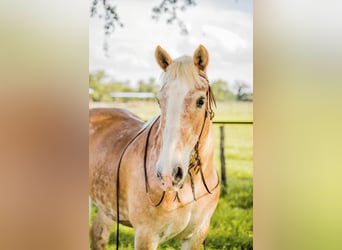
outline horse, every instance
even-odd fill
[[[180,240],[182,249],[198,249],[205,242],[211,218],[219,200],[220,188],[218,174],[213,162],[213,138],[212,125],[213,111],[212,106],[216,104],[206,73],[209,58],[208,51],[203,45],[199,45],[192,56],[183,56],[173,60],[165,50],[157,46],[155,52],[155,58],[162,70],[162,86],[157,96],[158,103],[160,107],[160,115],[146,123],[136,115],[126,110],[117,108],[105,109],[91,109],[89,117],[89,186],[91,200],[99,210],[90,231],[90,241],[91,249],[105,249],[113,223],[117,222],[117,250],[119,243],[119,223],[134,228],[134,249],[157,249],[158,245],[174,237]]]

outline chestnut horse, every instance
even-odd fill
[[[98,208],[96,219],[90,230],[91,249],[105,249],[113,222],[115,222],[135,228],[134,249],[157,249],[159,244],[176,236],[181,242],[182,249],[199,249],[207,235],[211,217],[219,201],[219,178],[213,162],[212,116],[213,118],[212,104],[215,104],[206,73],[208,62],[208,51],[201,44],[194,53],[193,57],[184,56],[174,60],[159,45],[156,49],[155,55],[157,62],[164,71],[162,77],[163,84],[158,95],[158,101],[161,111],[160,115],[146,124],[137,116],[123,109],[94,109],[90,111],[89,168],[89,183],[91,199]]]

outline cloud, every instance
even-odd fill
[[[117,6],[124,28],[117,28],[109,41],[110,47],[110,58],[106,58],[102,50],[103,34],[101,21],[90,19],[89,52],[89,70],[91,71],[103,69],[116,80],[135,82],[141,79],[146,79],[153,77],[158,79],[161,71],[154,58],[154,49],[158,44],[165,48],[173,58],[186,54],[191,55],[200,43],[205,45],[210,53],[210,62],[208,70],[209,77],[213,80],[222,79],[231,82],[238,80],[244,80],[247,84],[252,85],[252,14],[232,9],[216,0],[203,2],[199,2],[198,6],[189,8],[185,11],[179,13],[180,18],[184,21],[191,33],[187,36],[180,35],[180,31],[177,25],[167,25],[163,18],[158,23],[151,18],[152,8],[156,3],[152,1],[135,1],[120,1]]]
[[[248,46],[247,45],[246,41],[243,39],[237,34],[226,29],[212,25],[204,25],[202,26],[203,36],[208,36],[212,39],[216,41],[225,51],[234,52],[238,50],[244,49]]]

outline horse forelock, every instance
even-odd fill
[[[190,88],[203,89],[207,87],[207,82],[200,76],[200,72],[198,68],[194,64],[193,58],[189,56],[183,56],[176,59],[168,66],[166,71],[161,76],[163,84],[162,88],[165,86],[174,82],[180,82],[183,84],[187,84]]]

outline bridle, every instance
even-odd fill
[[[193,177],[193,172],[196,176],[200,172],[202,182],[208,194],[212,194],[213,191],[218,187],[220,183],[220,179],[217,172],[217,177],[218,181],[216,185],[211,189],[207,185],[203,172],[201,160],[199,154],[199,145],[206,122],[208,117],[211,121],[215,115],[212,108],[213,104],[216,108],[216,102],[212,91],[210,86],[209,81],[204,73],[200,72],[199,76],[206,80],[208,88],[206,95],[207,98],[206,109],[203,122],[199,136],[192,153],[188,168],[188,173],[190,180],[191,184],[191,188],[194,200],[197,201],[197,198],[195,194],[195,187]],[[123,150],[120,156],[117,167],[116,197],[116,216],[117,220],[116,235],[116,249],[119,250],[119,196],[120,178],[119,178],[121,163],[124,155],[129,146],[144,132],[147,130],[147,134],[145,144],[143,165],[144,169],[145,189],[149,202],[152,206],[157,207],[163,202],[166,192],[163,190],[160,200],[154,203],[151,199],[149,193],[150,188],[148,183],[147,168],[147,161],[148,147],[150,135],[153,127],[160,118],[160,115],[159,115],[153,119],[148,126],[143,127],[126,145]],[[173,201],[181,202],[177,190]]]

